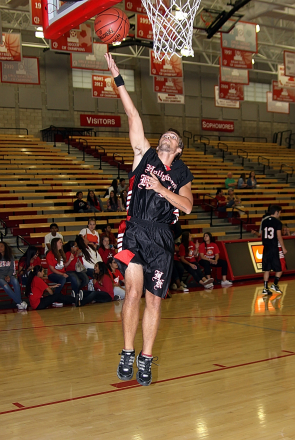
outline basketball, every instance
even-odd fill
[[[111,8],[106,10],[100,14],[96,17],[94,26],[95,32],[102,42],[107,43],[119,42],[123,40],[128,34],[130,25],[128,18],[125,13],[121,10],[116,8]]]

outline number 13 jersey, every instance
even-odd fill
[[[278,248],[278,243],[277,232],[278,230],[282,231],[282,225],[281,221],[274,217],[271,216],[266,218],[262,221],[261,231],[262,233],[262,242],[264,246],[264,250],[267,251]]]

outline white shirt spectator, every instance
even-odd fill
[[[51,233],[50,233],[46,235],[44,240],[45,246],[45,253],[47,253],[49,249],[48,249],[47,245],[48,243],[51,244],[51,241],[55,238],[61,238],[63,242],[63,237],[58,231],[54,237]]]
[[[82,254],[82,256],[83,264],[86,269],[94,269],[94,265],[98,262],[101,262],[102,260],[102,259],[99,253],[92,248],[93,247],[88,246],[87,249],[91,257],[92,263],[87,261],[84,257]]]

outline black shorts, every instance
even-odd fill
[[[115,257],[121,272],[124,275],[129,263],[139,264],[143,267],[144,279],[144,288],[159,297],[165,298],[170,283],[173,266],[174,252],[174,243],[172,234],[170,230],[169,225],[144,221],[131,218],[131,220],[126,222],[126,229],[123,236],[122,250]]]
[[[275,248],[267,250],[265,248],[263,252],[262,265],[262,270],[264,271],[268,271],[281,272],[282,268],[280,259],[279,254],[279,249],[277,245]]]

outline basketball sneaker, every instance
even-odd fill
[[[268,288],[264,288],[262,292],[263,295],[272,295],[272,293]]]
[[[233,283],[228,280],[224,280],[226,281],[221,281],[221,286],[223,287],[227,286],[228,287],[232,285]]]
[[[52,307],[59,308],[63,307],[63,303],[58,302],[54,302],[53,304],[52,302]]]
[[[176,283],[173,283],[171,286],[172,291],[173,290],[177,290],[177,287]]]
[[[189,289],[181,285],[181,286],[176,289],[176,290],[184,292],[189,292]]]
[[[277,293],[283,294],[281,293],[283,293],[279,287],[279,285],[272,284],[270,288],[271,290]]]
[[[18,309],[18,310],[23,311],[21,310],[26,310],[27,308],[27,303],[24,301],[23,300],[20,304],[16,304]]]
[[[183,287],[187,288],[187,286],[182,280],[180,283]]]
[[[153,362],[156,366],[157,365],[152,361],[154,360],[158,360],[157,356],[155,358],[151,356],[152,357],[142,355],[141,351],[137,357],[137,363],[138,371],[136,375],[136,378],[138,383],[143,386],[147,386],[151,384],[152,379],[151,366]]]
[[[119,365],[117,369],[117,375],[120,380],[122,380],[126,381],[132,379],[133,375],[133,365],[135,358],[135,350],[125,350],[123,349],[121,353],[118,354],[122,356],[121,357]]]

